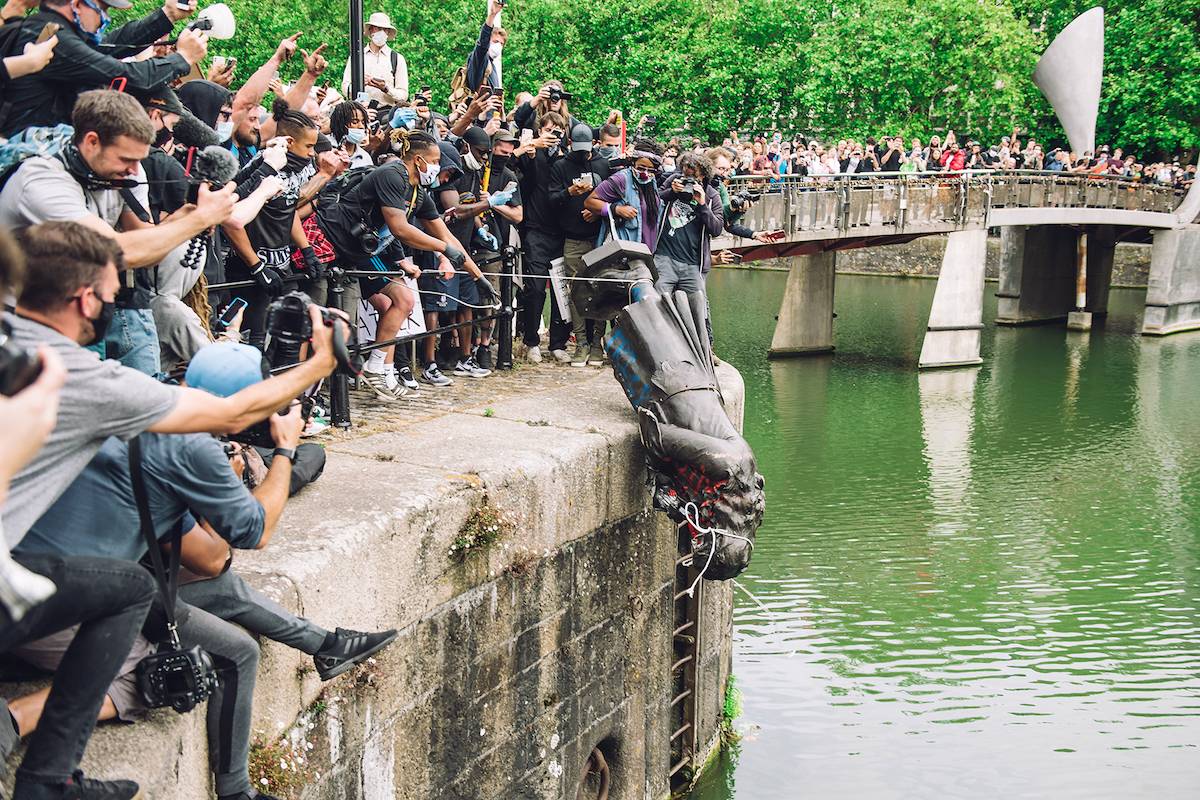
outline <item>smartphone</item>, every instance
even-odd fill
[[[369,94],[364,90],[359,92],[358,92],[355,98],[355,102],[365,106],[369,101]]]
[[[230,302],[220,313],[216,321],[216,327],[221,331],[226,330],[236,317],[239,312],[245,309],[248,305],[247,301],[240,297],[235,297]]]
[[[218,56],[213,56],[212,63],[213,68],[218,72],[222,72],[226,71],[227,65],[227,57],[216,55]]]
[[[44,25],[35,41],[36,44],[40,44],[46,41],[55,35],[60,30],[61,26],[57,23],[50,22]]]

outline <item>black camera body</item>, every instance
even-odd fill
[[[549,100],[551,103],[563,100],[569,101],[573,98],[571,94],[555,87],[551,87],[549,90]]]
[[[749,210],[750,205],[761,197],[760,193],[751,192],[746,190],[743,190],[730,195],[730,209],[735,213],[744,213]]]
[[[358,222],[351,227],[350,231],[351,235],[355,238],[366,253],[372,253],[378,250],[381,240],[378,231],[370,225],[365,220]]]
[[[696,188],[700,185],[698,180],[693,177],[688,177],[680,176],[673,179],[682,185],[678,193],[682,197],[686,199],[691,199],[695,192]]]
[[[35,351],[18,344],[11,339],[11,326],[6,322],[0,322],[0,395],[12,396],[24,389],[36,380],[42,371],[41,359]]]
[[[220,688],[220,680],[210,655],[198,646],[186,650],[176,649],[167,644],[168,649],[147,656],[138,663],[136,670],[136,681],[143,700],[149,708],[172,707],[177,713],[187,713],[215,693]]]

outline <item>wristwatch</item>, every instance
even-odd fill
[[[290,448],[276,447],[273,452],[273,456],[280,456],[288,459],[290,463],[294,465],[296,458],[296,449]]]

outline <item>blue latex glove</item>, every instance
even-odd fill
[[[393,128],[402,128],[411,129],[417,117],[416,111],[410,107],[401,107],[396,109],[393,115],[391,124]]]
[[[485,247],[490,250],[496,252],[500,251],[499,244],[497,239],[491,232],[484,228],[476,228],[476,236]]]
[[[512,198],[513,194],[512,190],[503,190],[490,195],[488,201],[490,207],[495,207],[507,204]]]

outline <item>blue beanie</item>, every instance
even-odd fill
[[[253,346],[228,342],[210,344],[198,351],[190,361],[185,378],[187,385],[221,397],[228,397],[247,387],[263,380],[266,373],[261,352]]]

